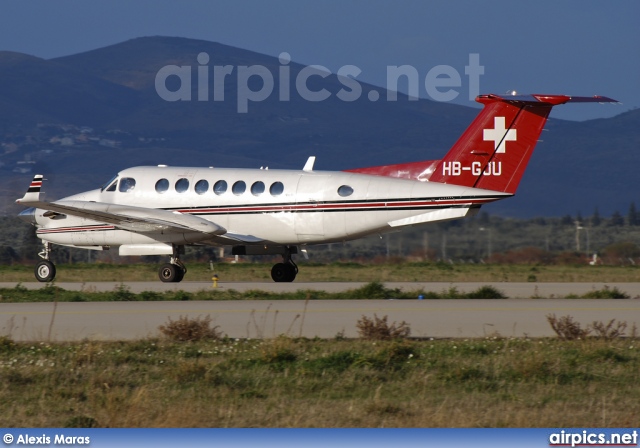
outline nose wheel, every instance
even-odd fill
[[[36,265],[34,272],[36,279],[40,282],[52,282],[56,275],[56,269],[54,264],[47,260],[43,260]]]

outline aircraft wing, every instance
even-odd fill
[[[60,201],[52,203],[44,202],[30,205],[51,211],[90,219],[111,224],[121,229],[142,233],[171,231],[180,232],[198,232],[215,235],[220,235],[226,233],[226,229],[210,221],[196,216],[163,210],[150,208],[129,206],[117,204],[83,201]]]
[[[200,242],[202,244],[217,245],[215,246],[224,245],[229,245],[233,246],[238,245],[259,245],[282,246],[280,244],[252,235],[241,234],[229,231],[228,230],[225,234],[212,236],[212,237]]]
[[[129,206],[117,204],[75,200],[67,201],[47,202],[41,200],[40,188],[42,183],[42,175],[36,175],[24,197],[15,201],[20,204],[50,211],[49,217],[55,218],[55,214],[65,214],[89,219],[114,225],[120,229],[142,233],[165,232],[197,232],[213,235],[221,235],[226,233],[226,229],[210,221],[196,216],[163,210],[143,207]]]

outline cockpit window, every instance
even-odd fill
[[[118,175],[116,175],[114,176],[101,186],[101,192],[106,190],[109,191],[115,191],[115,182],[113,182],[117,179]],[[113,189],[108,189],[108,187],[113,187]]]
[[[118,188],[120,192],[129,192],[133,190],[135,188],[136,182],[134,178],[122,178],[119,184],[119,188]]]

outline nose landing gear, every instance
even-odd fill
[[[49,282],[53,281],[56,275],[56,270],[55,266],[49,259],[50,254],[51,250],[51,243],[45,241],[43,243],[44,247],[43,251],[38,254],[43,260],[38,263],[35,268],[34,272],[36,279],[40,282]]]

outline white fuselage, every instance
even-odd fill
[[[229,235],[244,235],[248,244],[304,245],[343,241],[388,231],[392,228],[463,217],[476,211],[480,205],[511,195],[498,192],[458,186],[343,172],[167,167],[133,167],[122,171],[115,180],[103,188],[75,195],[55,202],[88,201],[166,210],[198,216],[212,222],[225,229]],[[196,232],[182,234],[125,230],[90,219],[64,215],[48,216],[39,208],[35,214],[39,237],[52,243],[90,248],[154,243],[183,244],[195,243],[224,244],[224,240],[212,238]]]

